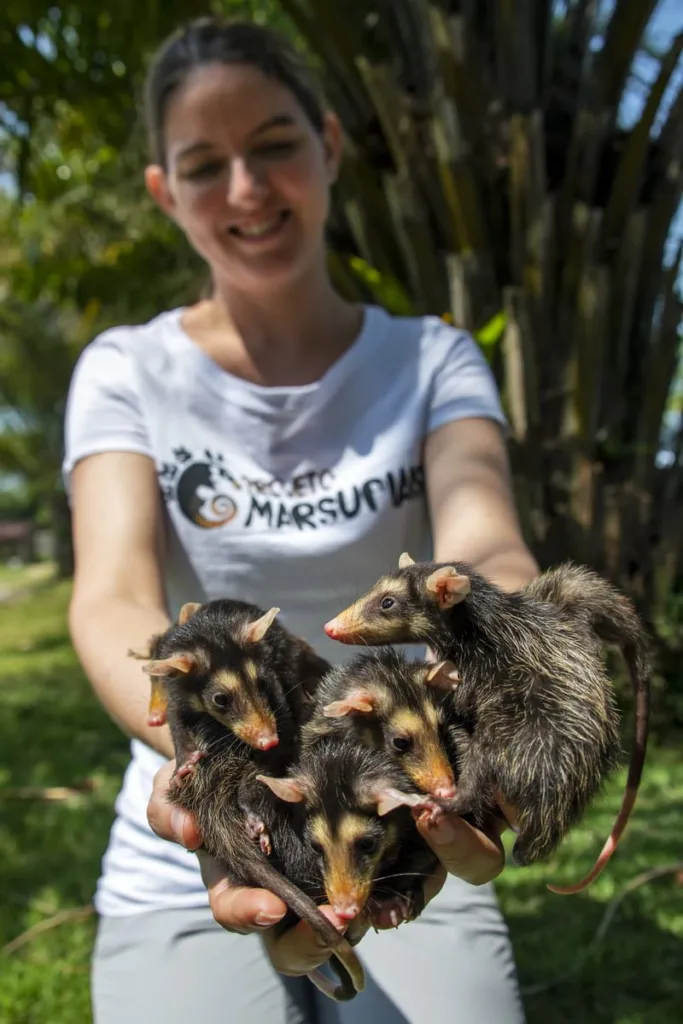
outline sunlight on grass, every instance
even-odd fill
[[[656,865],[682,860],[683,759],[676,752],[652,747],[636,811],[620,847],[600,879],[587,891],[574,897],[560,897],[547,891],[546,883],[576,881],[589,869],[610,829],[619,806],[625,773],[615,777],[585,819],[549,863],[525,870],[510,865],[496,884],[513,938],[529,1024],[679,1024],[683,1019],[683,886],[671,875],[640,887],[624,899],[601,945],[585,957],[611,899],[636,875]],[[0,947],[63,909],[84,907],[90,904],[112,817],[112,806],[128,756],[127,742],[98,705],[78,665],[66,633],[66,613],[70,584],[41,584],[29,599],[3,606],[0,615],[0,839]],[[96,920],[92,917],[67,923],[34,938],[12,954],[0,955],[0,1021],[4,1024],[89,1024],[88,971]],[[89,779],[93,790],[55,803],[24,796],[25,787],[77,786]],[[557,986],[538,991],[558,978]],[[509,849],[515,837],[504,838]]]

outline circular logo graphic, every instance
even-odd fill
[[[203,462],[190,464],[180,476],[177,486],[177,498],[179,506],[186,518],[196,525],[208,529],[220,527],[230,522],[238,512],[236,502],[225,492],[228,483],[219,466]]]

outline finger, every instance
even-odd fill
[[[288,976],[300,976],[308,973],[327,961],[331,953],[331,948],[305,921],[301,921],[278,937],[273,931],[264,933],[264,941],[270,960],[277,971]],[[340,933],[344,933],[348,923],[337,917],[331,907],[324,905],[318,908]]]
[[[232,885],[221,862],[203,851],[199,851],[198,856],[203,881],[208,890],[210,906],[214,917],[219,924],[227,930],[246,934],[271,928],[285,916],[287,908],[283,901],[269,890]]]
[[[494,798],[505,819],[506,825],[513,830],[517,830],[519,822],[519,813],[516,807],[506,802],[503,798],[499,789],[494,789]]]
[[[425,905],[433,899],[440,891],[443,887],[448,876],[448,873],[443,865],[439,864],[432,874],[426,880],[424,885]]]
[[[163,839],[179,843],[189,850],[196,850],[202,845],[202,838],[193,815],[167,799],[169,784],[175,768],[175,760],[171,760],[159,769],[154,778],[152,795],[148,804],[147,813],[148,822],[153,831]]]
[[[505,861],[505,854],[499,837],[488,835],[471,825],[462,818],[453,814],[446,814],[435,824],[429,824],[429,812],[424,812],[417,820],[417,827],[420,833],[439,859],[446,871],[476,885],[480,885],[492,880],[502,871]]]

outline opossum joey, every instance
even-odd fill
[[[333,964],[342,983],[336,986],[316,970],[308,976],[326,995],[338,1000],[350,999],[365,986],[363,970],[349,943],[319,911],[314,901],[301,888],[299,882],[316,889],[315,861],[302,855],[301,845],[286,811],[255,778],[262,772],[281,774],[287,765],[282,745],[264,751],[244,746],[209,713],[197,713],[185,706],[186,696],[171,684],[168,712],[172,733],[183,749],[198,742],[206,755],[180,780],[172,779],[168,799],[179,803],[195,816],[205,849],[222,863],[233,886],[256,886],[272,891],[286,903],[290,912],[275,927],[276,934],[281,934],[298,919],[306,920],[333,952]],[[263,844],[255,845],[254,821],[260,822],[272,842],[265,856]],[[184,740],[187,720],[192,722],[192,736]]]
[[[245,602],[223,599],[202,604],[188,604],[183,607],[177,624],[152,642],[152,659],[144,668],[159,685],[172,679],[179,682],[187,694],[189,703],[197,713],[208,713],[245,743],[257,749],[268,750],[282,740],[293,744],[297,727],[304,718],[306,702],[319,677],[330,666],[306,644],[275,621],[279,609],[275,607],[267,611]],[[284,738],[277,730],[285,730]]]
[[[539,599],[537,586],[511,594],[501,591],[464,562],[416,564],[404,553],[397,572],[379,580],[371,590],[325,626],[328,635],[343,642],[371,644],[425,642],[456,664],[463,680],[454,694],[454,704],[475,730],[459,786],[457,813],[465,800],[484,799],[481,789],[496,783],[505,801],[521,810],[520,831],[514,853],[520,864],[547,856],[582,813],[618,760],[618,719],[610,684],[604,672],[599,641],[606,633],[598,618],[579,610],[576,602]],[[632,809],[642,769],[647,731],[648,672],[640,626],[631,619],[628,631],[612,616],[612,632],[621,639],[622,652],[630,668],[636,694],[636,734],[627,789],[616,824],[592,872],[579,884],[563,891],[578,891],[597,877],[614,850]]]
[[[393,924],[418,917],[424,907],[424,881],[437,867],[439,861],[417,831],[411,812],[412,807],[441,813],[440,809],[416,791],[408,778],[391,758],[382,752],[363,746],[354,737],[323,737],[304,751],[300,763],[290,768],[288,776],[277,778],[258,776],[283,801],[303,804],[305,809],[303,836],[319,859],[325,891],[330,904],[340,918],[351,921],[367,914],[372,922],[380,912],[389,910]]]
[[[447,728],[443,689],[444,685],[456,686],[459,678],[453,664],[445,661],[433,664],[408,660],[403,653],[390,648],[362,653],[346,665],[335,667],[323,676],[316,692],[313,714],[302,730],[302,745],[306,747],[322,736],[353,734],[366,745],[383,750],[397,761],[418,790],[440,799],[452,799],[455,795],[455,782],[450,758],[454,753]]]

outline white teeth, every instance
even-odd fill
[[[236,228],[238,233],[247,237],[259,237],[271,231],[280,221],[280,216],[278,216],[262,222],[248,226],[243,226]]]

